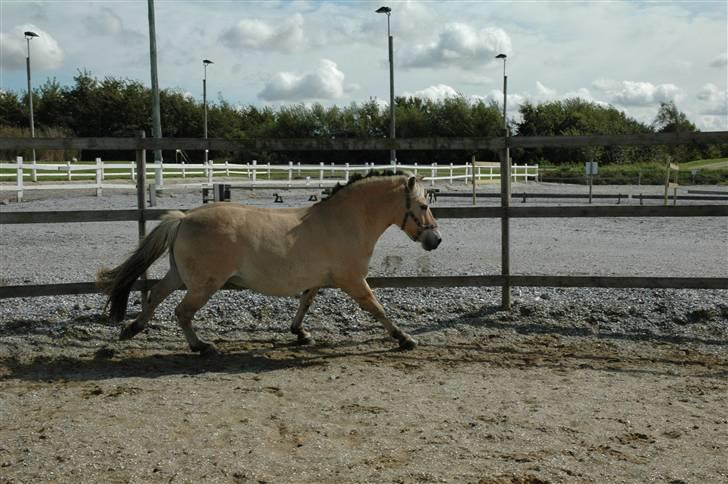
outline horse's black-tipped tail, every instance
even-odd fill
[[[125,318],[128,302],[128,298],[134,284],[149,266],[166,252],[171,247],[176,235],[180,223],[185,214],[175,210],[165,215],[160,223],[148,236],[143,239],[135,252],[119,266],[113,269],[103,268],[97,272],[96,283],[97,287],[109,297],[106,306],[110,306],[109,312],[110,320],[115,323],[121,322]]]

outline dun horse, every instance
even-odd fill
[[[436,222],[424,198],[424,190],[415,177],[385,173],[371,173],[365,177],[355,175],[347,185],[336,187],[328,199],[306,208],[278,209],[257,208],[227,203],[218,203],[200,207],[185,213],[178,211],[169,212],[129,258],[116,268],[99,270],[96,283],[109,297],[110,317],[113,322],[121,322],[125,317],[129,294],[134,283],[152,263],[166,252],[170,252],[170,268],[164,278],[151,289],[148,300],[139,316],[123,328],[119,339],[129,339],[144,330],[156,307],[175,290],[186,287],[187,292],[174,311],[191,350],[205,354],[214,354],[218,351],[213,344],[199,339],[192,326],[193,315],[226,283],[274,296],[301,295],[298,309],[290,328],[302,345],[312,343],[310,333],[303,328],[302,321],[320,287],[338,287],[378,320],[403,349],[413,349],[418,344],[411,336],[401,330],[389,319],[367,283],[368,264],[378,239],[389,226],[397,225],[426,250],[434,250],[442,242]]]

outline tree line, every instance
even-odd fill
[[[99,79],[84,71],[75,75],[73,85],[63,86],[51,78],[33,91],[34,116],[37,136],[70,137],[132,137],[142,130],[151,134],[151,91],[139,81],[112,77]],[[208,134],[210,138],[304,138],[308,137],[347,138],[384,138],[389,133],[389,109],[384,109],[374,100],[351,104],[346,107],[297,104],[279,107],[234,106],[220,96],[216,101],[208,104]],[[651,133],[656,132],[697,131],[695,125],[672,103],[662,103],[653,124],[648,125],[631,118],[616,108],[575,98],[537,104],[525,103],[519,107],[520,119],[507,122],[512,135],[532,136]],[[436,101],[412,97],[395,97],[397,137],[496,137],[504,134],[503,107],[494,102],[470,101],[461,96]],[[203,103],[177,89],[164,89],[159,93],[163,137],[200,138],[203,132]],[[653,161],[669,153],[677,161],[728,156],[728,146],[707,145],[668,148],[654,147],[611,147],[595,149],[592,154],[596,161],[611,163]],[[289,161],[339,163],[387,162],[388,152],[291,152],[281,153],[237,153],[211,152],[210,159],[218,160],[285,162]],[[0,92],[0,136],[30,136],[27,92]],[[581,161],[588,156],[584,149],[566,148],[514,149],[512,155],[515,162],[537,162],[545,160],[554,163]],[[445,151],[400,151],[397,155],[400,163],[462,163],[470,160],[473,152]],[[72,156],[90,161],[97,156],[107,160],[133,159],[133,153],[111,152],[86,150],[82,153],[49,151],[39,152],[40,159],[68,159]],[[475,154],[479,160],[497,160],[497,153],[481,152]],[[176,160],[176,152],[164,152],[165,161]],[[24,153],[0,153],[0,158],[9,159]],[[187,153],[190,160],[199,161],[202,153]]]

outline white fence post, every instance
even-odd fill
[[[23,159],[20,155],[16,159],[17,166],[16,169],[16,197],[18,203],[22,202],[23,196]]]
[[[434,186],[435,184],[435,178],[437,174],[437,165],[436,163],[432,163],[432,169],[431,171],[432,175],[431,182],[431,186]]]
[[[320,162],[320,174],[319,172],[320,178],[319,176],[320,182],[319,187],[321,187],[323,186],[324,174],[324,163],[322,162]]]
[[[70,181],[71,181],[71,161],[67,161],[66,163],[67,175],[67,180]]]
[[[254,186],[256,185],[257,173],[257,160],[253,160],[252,163],[252,185]]]
[[[207,174],[208,172],[208,183],[213,183],[214,171],[214,160],[209,160],[208,165]]]
[[[288,187],[290,188],[292,185],[293,162],[289,160],[288,165]]]
[[[269,162],[267,162],[267,177],[269,181],[271,178],[271,163]]]
[[[103,169],[103,165],[101,159],[102,158],[97,157],[96,160],[96,196],[99,197],[102,195]]]
[[[300,161],[298,162],[297,163],[297,176],[301,177],[301,165]]]
[[[183,160],[181,161],[182,169],[181,167],[182,178],[184,179],[186,178],[186,174],[185,161]]]
[[[449,180],[451,184],[454,181],[453,176],[453,163],[450,163],[450,178]]]
[[[227,160],[224,162],[225,166],[226,177],[228,177],[230,176],[229,165],[229,161]]]
[[[39,162],[36,160],[34,160],[32,165],[31,166],[32,180],[33,182],[37,182],[37,173],[36,164]]]
[[[349,175],[350,163],[347,162],[345,165],[346,168],[345,173],[345,182],[347,182],[348,184],[349,179]]]
[[[417,176],[418,174],[418,164],[416,161],[414,164],[414,176]]]

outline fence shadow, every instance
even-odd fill
[[[635,342],[647,342],[679,345],[692,343],[710,346],[723,346],[728,347],[728,338],[723,339],[681,335],[661,334],[647,331],[630,333],[626,332],[614,332],[596,331],[589,327],[573,327],[560,326],[535,317],[526,317],[502,311],[499,306],[489,305],[477,310],[459,315],[451,319],[430,324],[413,330],[412,334],[423,335],[438,331],[448,327],[468,326],[479,329],[489,329],[514,332],[525,335],[542,334],[600,339],[605,340],[621,340]]]

